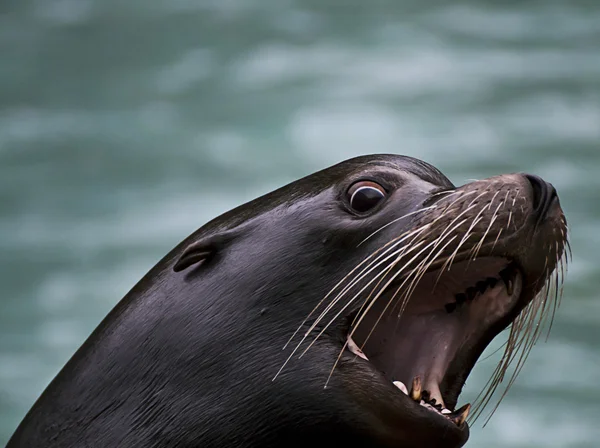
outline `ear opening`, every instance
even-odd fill
[[[234,236],[233,232],[228,231],[208,236],[188,245],[184,250],[175,263],[173,267],[173,272],[180,272],[185,270],[194,265],[207,261],[215,255],[220,250],[224,247],[224,245],[232,240]]]

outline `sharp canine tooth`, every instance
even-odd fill
[[[453,414],[451,413],[453,412],[448,409],[444,408],[441,412],[442,414],[446,415]]]
[[[406,386],[403,382],[399,381],[394,381],[393,384],[405,394],[408,395],[408,391]]]
[[[417,377],[414,377],[411,389],[410,396],[414,401],[420,402],[420,401],[422,397],[422,384],[421,379],[419,376],[415,376]]]
[[[352,339],[349,335],[347,341],[347,346],[350,351],[357,356],[363,359],[368,361],[368,359],[364,353],[362,351]]]
[[[462,426],[465,422],[468,416],[471,409],[471,404],[467,404],[461,408],[449,417],[458,427]]]
[[[513,295],[514,291],[514,283],[512,280],[508,280],[506,283],[506,290],[508,295],[511,296]]]
[[[514,271],[511,267],[510,265],[503,270],[499,273],[500,278],[502,279],[506,286],[508,292],[509,289],[512,290],[513,286],[514,275]],[[509,295],[513,295],[511,294],[509,293]]]

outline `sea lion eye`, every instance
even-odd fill
[[[353,185],[348,192],[350,206],[356,211],[363,213],[368,211],[376,206],[386,197],[387,193],[385,189],[380,185],[374,182],[366,181],[361,181]]]

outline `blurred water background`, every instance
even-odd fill
[[[563,301],[550,340],[537,346],[516,385],[487,428],[473,427],[470,447],[597,447],[600,436],[600,296],[598,289],[600,262],[600,1],[548,0],[532,1],[336,0],[3,0],[0,6],[0,445],[5,443],[38,395],[104,316],[149,268],[183,238],[217,214],[295,179],[354,155],[386,152],[407,154],[429,161],[444,171],[456,184],[504,172],[529,171],[543,176],[557,186],[571,227],[574,256]],[[475,397],[493,369],[496,358],[480,363],[469,381],[462,401]]]

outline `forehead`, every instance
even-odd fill
[[[333,177],[337,178],[336,182],[342,182],[349,177],[381,173],[398,176],[398,178],[405,177],[406,174],[412,175],[439,187],[452,188],[453,186],[449,179],[435,167],[421,160],[407,156],[382,154],[382,155],[363,156],[348,160],[316,174],[312,176],[322,175],[324,178],[322,183],[326,185],[328,177],[330,184]]]
[[[298,180],[228,212],[212,221],[202,229],[208,232],[213,229],[233,228],[263,213],[267,213],[280,206],[316,196],[324,191],[346,183],[350,180],[377,174],[385,175],[388,179],[395,177],[399,180],[404,180],[408,177],[415,176],[424,181],[443,188],[453,188],[452,184],[438,169],[427,163],[417,159],[405,156],[383,154],[379,155],[363,156],[348,160]]]

